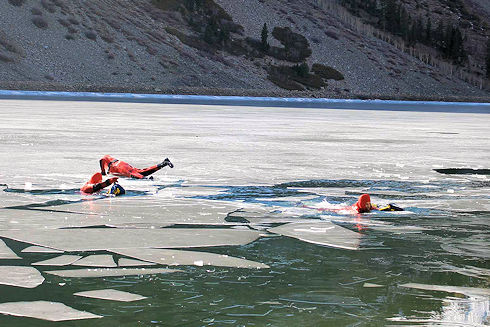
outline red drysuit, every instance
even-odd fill
[[[84,186],[81,189],[82,192],[87,194],[91,194],[95,192],[97,192],[106,187],[114,183],[118,180],[118,177],[114,177],[109,179],[105,181],[103,181],[102,174],[100,173],[95,173],[88,182],[86,182]]]
[[[114,158],[108,155],[106,155],[99,161],[102,175],[106,175],[106,169],[108,173],[115,175],[136,178],[141,179],[155,172],[168,165],[169,167],[173,168],[173,164],[166,158],[162,163],[147,168],[141,169],[136,168],[125,162]]]
[[[378,210],[378,209],[375,205],[371,204],[370,194],[362,194],[359,198],[357,202],[351,208],[359,213],[363,213],[368,212],[372,210]]]

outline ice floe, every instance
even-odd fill
[[[326,220],[325,222],[311,223],[292,223],[268,229],[269,232],[295,238],[307,242],[332,247],[353,250],[359,250],[362,235],[339,226]]]
[[[7,246],[4,241],[0,239],[0,259],[21,259],[18,255]]]
[[[117,265],[114,260],[112,256],[113,255],[92,255],[85,257],[73,263],[73,265],[79,266],[98,267],[105,267],[109,268],[113,267],[117,267]]]
[[[51,321],[59,321],[78,320],[85,319],[102,318],[102,316],[96,315],[88,312],[76,310],[61,303],[44,301],[28,301],[24,302],[16,302],[0,303],[0,313],[13,316],[34,318]]]
[[[126,276],[135,275],[163,274],[169,273],[178,272],[181,270],[170,269],[164,268],[97,268],[95,269],[76,269],[66,270],[44,271],[46,273],[62,277],[76,277],[85,278],[108,277]]]
[[[28,253],[63,253],[63,251],[52,249],[44,247],[36,246],[29,246],[22,250],[21,252]]]
[[[162,249],[131,249],[113,250],[109,249],[109,251],[122,255],[142,260],[171,266],[176,265],[192,265],[201,266],[206,265],[226,267],[245,268],[254,268],[259,269],[264,268],[268,268],[268,266],[264,264],[244,259],[233,257],[226,255],[211,253],[207,252],[189,251]]]
[[[56,266],[64,266],[72,264],[78,260],[82,258],[82,256],[74,255],[61,255],[61,256],[33,263],[32,265]]]
[[[120,258],[118,261],[118,266],[121,267],[128,267],[147,266],[156,265],[155,263],[142,261],[133,259],[124,258]]]
[[[79,296],[83,297],[100,299],[116,301],[125,302],[129,302],[141,300],[146,299],[147,297],[136,294],[131,293],[117,290],[113,289],[104,289],[102,290],[85,291],[74,293],[75,296]]]
[[[28,288],[34,288],[42,284],[44,280],[44,278],[38,270],[32,267],[18,266],[0,266],[0,284],[19,287]]]
[[[89,228],[85,229],[35,230],[0,231],[0,236],[31,244],[53,248],[65,251],[91,251],[111,249],[138,248],[176,248],[233,245],[241,245],[250,243],[259,237],[259,232],[250,230],[189,228],[136,229],[99,228]]]

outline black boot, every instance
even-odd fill
[[[159,164],[158,165],[159,168],[164,168],[162,167],[169,166],[171,168],[175,167],[174,166],[167,157],[164,161]]]

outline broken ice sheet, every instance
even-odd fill
[[[121,267],[126,267],[145,266],[156,265],[155,263],[142,261],[133,259],[124,258],[120,258],[118,262],[118,266]]]
[[[21,252],[30,253],[63,253],[63,251],[52,249],[44,247],[36,246],[29,246],[21,251]]]
[[[229,212],[233,212],[239,208],[239,203],[206,200],[190,198],[157,198],[137,199],[129,198],[117,199],[105,198],[65,204],[21,209],[8,209],[0,210],[0,230],[34,229],[54,229],[68,227],[110,226],[143,225],[168,226],[176,223],[201,224],[226,224],[225,218]]]
[[[57,266],[63,266],[70,265],[83,257],[76,255],[62,255],[57,257],[46,260],[33,263],[31,264],[34,265]]]
[[[246,203],[248,204],[243,204],[243,208],[230,213],[227,217],[226,220],[230,222],[248,223],[257,224],[263,224],[284,223],[301,221],[302,222],[317,222],[319,219],[313,219],[303,218],[304,211],[299,208],[288,208],[273,206],[275,207],[265,207],[261,205]]]
[[[44,278],[38,270],[32,267],[16,266],[0,266],[0,284],[13,286],[27,288],[34,288],[42,284],[44,280]]]
[[[226,255],[204,252],[190,251],[159,249],[127,249],[113,250],[109,249],[109,251],[122,255],[146,261],[167,265],[193,265],[202,266],[206,265],[226,267],[245,268],[254,268],[258,269],[265,268],[269,268],[267,265],[260,263],[244,259],[232,257]]]
[[[307,242],[332,247],[353,250],[359,250],[362,235],[339,226],[331,222],[323,221],[324,222],[310,223],[290,223],[274,228],[268,229],[269,232],[295,238]]]
[[[137,301],[139,300],[146,299],[147,297],[136,294],[131,293],[112,289],[105,289],[101,290],[86,291],[74,293],[75,296],[79,296],[83,297],[100,299],[116,301],[127,302]]]
[[[78,269],[66,270],[44,271],[46,273],[62,277],[75,277],[86,278],[109,277],[127,276],[136,275],[163,274],[168,273],[179,272],[182,270],[178,270],[163,268],[99,268],[97,269]]]
[[[4,241],[0,239],[0,259],[22,259],[14,253],[5,243]]]
[[[407,283],[399,285],[400,287],[418,289],[422,290],[435,291],[439,291],[453,293],[457,293],[469,296],[490,296],[490,289],[477,288],[469,287],[449,286],[441,285],[433,285],[414,283]]]
[[[100,267],[117,267],[117,266],[112,256],[113,255],[92,255],[85,257],[73,263],[73,265],[79,266]]]
[[[210,229],[192,228],[188,229],[180,228],[146,229],[89,228],[84,229],[34,230],[0,231],[1,236],[19,241],[66,251],[93,251],[110,249],[139,248],[174,248],[197,247],[232,245],[242,245],[247,244],[255,240],[260,236],[259,232],[250,230],[220,229]]]
[[[85,319],[102,318],[102,316],[96,315],[88,312],[76,310],[61,303],[44,301],[33,301],[29,302],[18,302],[0,303],[0,313],[8,315],[23,317],[27,317],[51,321],[59,321],[78,320]]]
[[[112,198],[93,201],[86,201],[79,203],[67,204],[53,207],[53,209],[79,212],[83,212],[85,215],[71,215],[67,218],[76,224],[78,219],[86,225],[92,220],[92,226],[108,224],[115,225],[119,225],[131,223],[136,224],[158,224],[163,222],[167,224],[180,223],[191,223],[212,224],[225,223],[224,219],[228,213],[237,209],[239,204],[223,201],[215,201],[191,198],[160,197],[159,193],[152,198],[146,199],[146,202],[136,197],[132,198],[110,199]]]

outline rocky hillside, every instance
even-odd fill
[[[471,25],[465,27],[465,46],[472,55],[463,70],[449,60],[437,59],[437,53],[424,44],[425,52],[403,46],[385,31],[380,31],[370,22],[371,16],[352,12],[334,0],[252,0],[242,1],[220,0],[69,0],[5,0],[0,2],[0,88],[122,91],[180,93],[337,97],[476,99],[488,102],[490,93],[483,77],[485,68],[484,41],[487,36],[488,13],[485,8],[485,1],[471,0],[464,9],[480,21],[477,32],[472,32]],[[436,14],[457,20],[457,10],[442,6]],[[435,0],[421,1],[427,7],[407,7],[411,12],[435,5]]]

